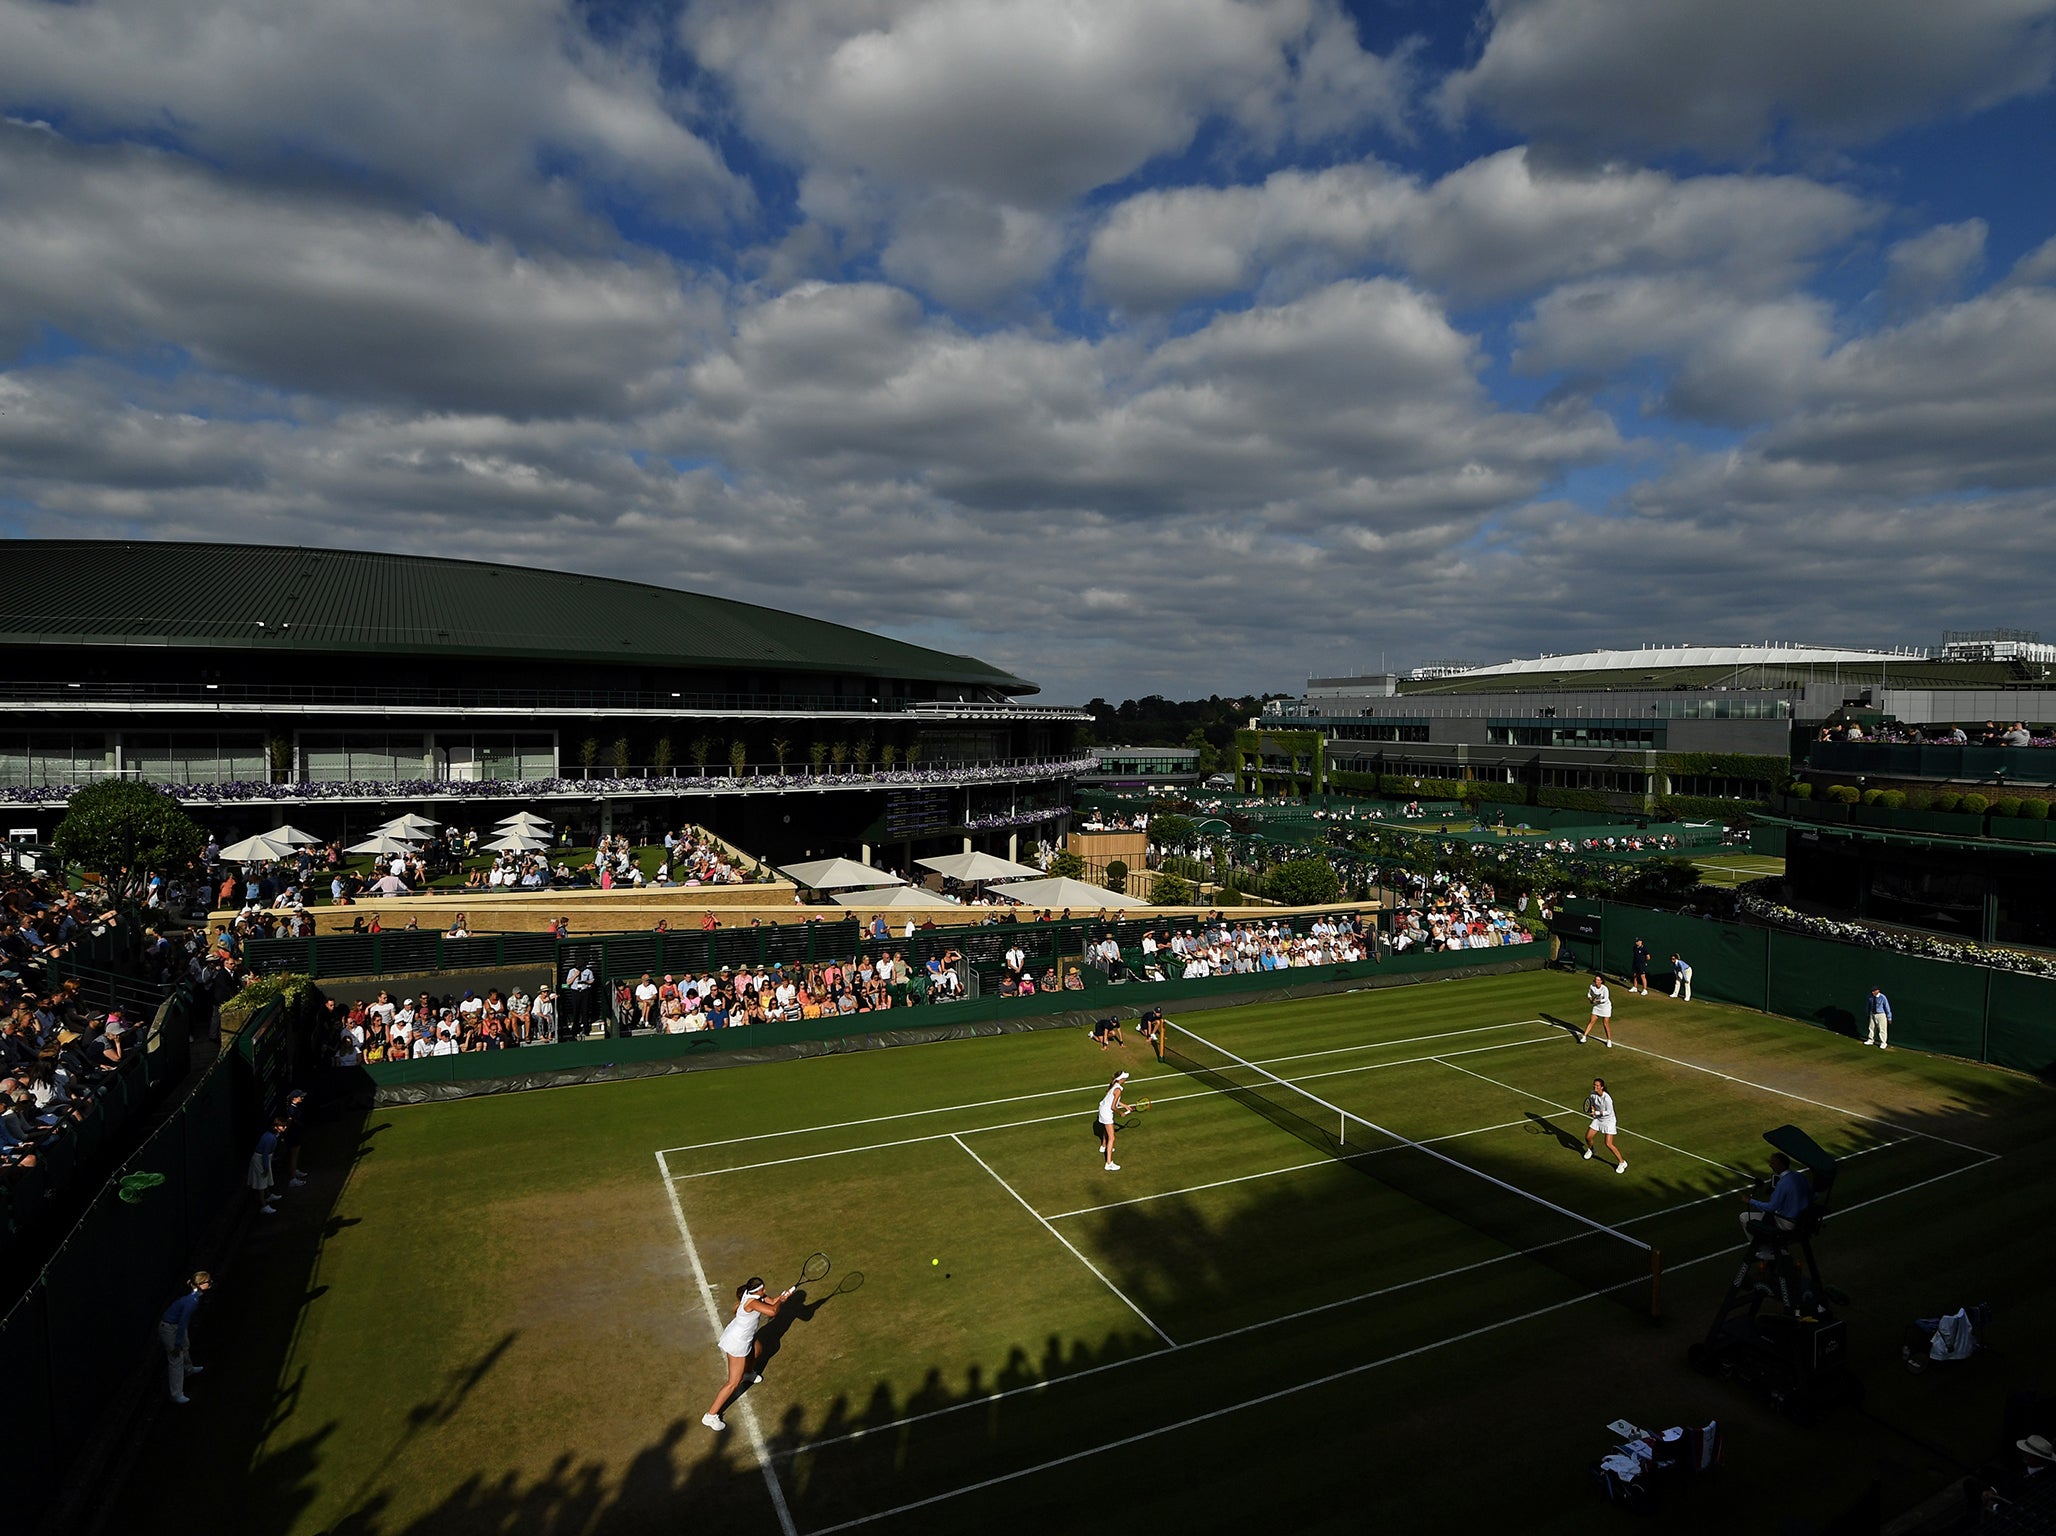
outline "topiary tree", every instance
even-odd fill
[[[1273,900],[1287,906],[1311,906],[1334,902],[1340,894],[1340,881],[1327,859],[1316,857],[1306,857],[1284,861],[1272,870],[1265,882],[1264,893]]]
[[[1941,813],[1957,813],[1961,806],[1962,796],[1952,792],[1945,792],[1934,795],[1929,805],[1933,811]]]
[[[150,786],[130,780],[109,779],[84,788],[73,794],[53,836],[53,846],[66,864],[101,874],[113,905],[128,909],[142,901],[150,873],[181,874],[196,866],[207,842],[203,831],[172,797]]]
[[[1159,873],[1150,885],[1149,900],[1156,906],[1188,906],[1194,903],[1196,893],[1191,883],[1177,874]]]
[[[1990,807],[1991,801],[1985,796],[1974,792],[1963,795],[1960,804],[1960,809],[1964,814],[1983,815]]]
[[[1861,803],[1866,806],[1876,806],[1880,803],[1885,792],[1881,789],[1872,788],[1861,792]]]
[[[2023,802],[2018,796],[2002,796],[1994,799],[1991,809],[1994,814],[2001,817],[2012,818],[2019,816]]]
[[[2048,819],[2050,814],[2050,803],[2039,799],[2023,799],[2019,814],[2025,819],[2035,821],[2043,821]]]
[[[1859,790],[1854,785],[1829,785],[1824,798],[1830,803],[1845,805],[1853,805],[1858,803],[1861,797]]]
[[[1907,797],[1904,792],[1896,790],[1889,790],[1881,792],[1877,803],[1880,807],[1889,810],[1897,810],[1904,809],[1907,804]]]
[[[1129,867],[1124,860],[1116,858],[1108,861],[1104,871],[1104,883],[1107,889],[1118,894],[1126,894]]]

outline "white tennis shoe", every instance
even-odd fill
[[[1616,1174],[1624,1174],[1628,1166],[1626,1159],[1622,1159],[1618,1164],[1616,1170]]]
[[[1592,1148],[1588,1146],[1583,1153],[1584,1160],[1592,1160],[1594,1156],[1594,1152]]]
[[[1104,1165],[1105,1171],[1119,1171],[1121,1165],[1110,1162]]]
[[[722,1431],[726,1429],[726,1422],[712,1413],[703,1415],[701,1422],[707,1427],[716,1431]]]

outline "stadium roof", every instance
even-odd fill
[[[1827,664],[1889,660],[1925,659],[1923,653],[1879,649],[1767,644],[1729,647],[1661,646],[1544,656],[1469,668],[1457,675],[1468,677],[1538,673],[1555,674],[1579,672],[1684,667],[1731,667],[1786,664]]]
[[[977,660],[889,639],[866,631],[738,601],[613,579],[481,562],[294,547],[188,543],[38,540],[6,542],[7,581],[0,584],[0,643],[498,657],[664,667],[787,670],[965,684],[1016,694],[1037,692],[1035,685]]]
[[[1606,671],[1572,666],[1559,671],[1472,672],[1452,677],[1400,682],[1400,694],[1406,697],[1474,694],[1691,689],[1787,689],[1838,680],[1850,686],[1870,682],[1901,689],[1998,689],[2048,685],[2040,665],[2009,662],[1974,662],[1907,656],[1857,660],[1814,660],[1788,656],[1781,661],[1689,666],[1655,663]]]

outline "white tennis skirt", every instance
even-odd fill
[[[1613,1116],[1602,1116],[1591,1119],[1591,1129],[1601,1134],[1610,1136],[1617,1133],[1617,1119]]]

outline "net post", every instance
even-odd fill
[[[1652,1246],[1650,1250],[1651,1273],[1649,1313],[1652,1321],[1661,1321],[1661,1285],[1663,1269],[1662,1251]]]

